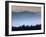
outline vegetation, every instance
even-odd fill
[[[31,25],[31,26],[26,25],[28,26],[23,25],[18,27],[12,27],[12,31],[18,31],[29,30],[40,30],[41,28],[41,24],[38,24],[34,26]]]

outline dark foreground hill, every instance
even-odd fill
[[[30,26],[26,25],[28,26],[23,25],[18,27],[13,27],[12,25],[12,31],[18,31],[29,30],[40,30],[41,28],[41,24],[33,26],[32,25]]]

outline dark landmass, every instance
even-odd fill
[[[31,25],[31,26],[26,25],[28,26],[23,25],[18,27],[13,27],[12,25],[12,31],[18,31],[29,30],[40,30],[41,28],[41,24],[38,24],[34,26]]]

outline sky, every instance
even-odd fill
[[[16,12],[27,11],[37,12],[41,12],[41,7],[29,6],[14,6],[13,4],[12,9],[12,11]]]
[[[15,27],[22,26],[24,23],[26,27],[28,24],[29,26],[32,25],[33,25],[33,26],[37,24],[41,24],[41,15],[40,8],[38,7],[25,7],[21,6],[23,7],[18,6],[17,5],[15,10],[15,8],[13,8],[14,7],[16,6],[12,6],[12,20],[12,26],[17,26]],[[33,8],[34,8],[34,9],[33,10]],[[35,10],[36,9],[38,10]],[[17,10],[18,10],[18,11],[17,12]]]

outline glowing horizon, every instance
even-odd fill
[[[33,25],[33,26],[37,24],[41,24],[41,16],[40,12],[38,13],[31,13],[33,12],[28,13],[24,12],[25,13],[19,12],[20,13],[16,12],[17,13],[13,12],[12,13],[12,26],[16,26],[17,27],[22,25],[25,24],[25,27],[27,25],[31,26],[29,25]]]

